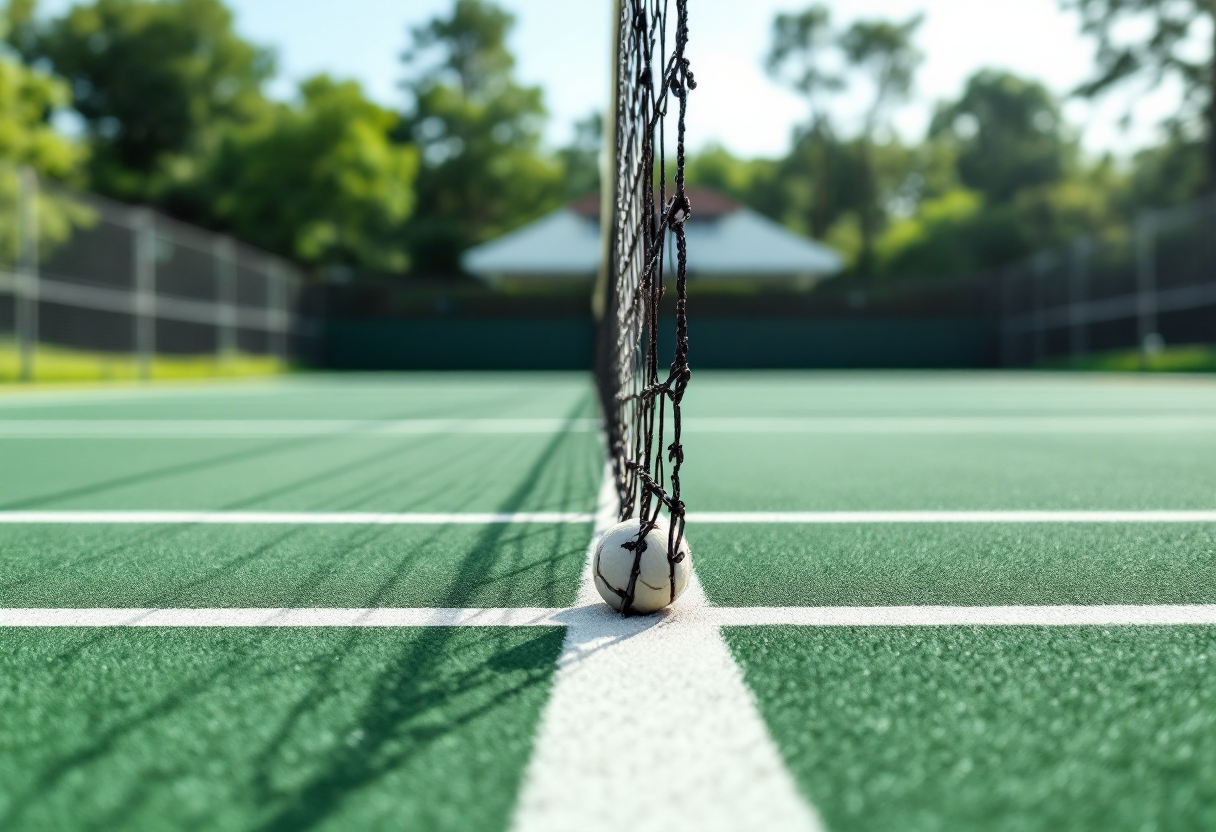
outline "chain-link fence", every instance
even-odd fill
[[[35,376],[39,346],[134,358],[140,376],[147,377],[157,357],[212,355],[225,361],[241,355],[272,356],[285,361],[301,275],[289,262],[220,236],[170,219],[145,208],[127,206],[40,180],[31,169],[0,168],[0,347],[15,351],[18,377],[29,380]]]
[[[1081,362],[1089,353],[1132,348],[1153,352],[1168,344],[1216,344],[1216,196],[1175,208],[1146,213],[1124,233],[1100,240],[1082,238],[1066,249],[1045,253],[1000,274],[1000,359],[1003,366],[1028,365],[1062,357]]]

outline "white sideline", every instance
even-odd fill
[[[1208,432],[1216,430],[1216,418],[1209,416],[1129,415],[1125,416],[1083,415],[1073,416],[1028,415],[1024,416],[849,416],[827,417],[692,417],[684,419],[684,428],[693,433],[743,434],[748,433],[836,434],[1093,434]]]
[[[848,524],[985,523],[1178,523],[1216,522],[1216,510],[1148,510],[977,510],[955,511],[921,510],[899,511],[814,511],[691,512],[686,515],[689,524]]]
[[[281,511],[75,510],[0,510],[0,524],[173,524],[240,525],[244,524],[351,525],[482,524],[535,523],[539,524],[590,523],[596,518],[591,512],[321,512]],[[698,525],[731,524],[808,524],[1027,523],[1216,523],[1216,510],[1079,510],[929,511],[819,511],[689,512],[688,522]]]
[[[457,434],[551,434],[565,432],[594,432],[600,427],[597,419],[539,418],[496,418],[474,419],[452,419],[346,420],[265,419],[215,420],[168,419],[158,420],[101,419],[0,420],[0,439],[80,438],[99,439],[261,438],[324,436],[395,436]]]
[[[544,712],[513,818],[511,832],[614,832],[625,827],[638,832],[735,832],[746,829],[804,832],[823,828],[814,813],[798,793],[719,630],[703,616],[710,609],[695,576],[676,608],[655,616],[624,619],[604,606],[592,584],[589,553],[582,583],[569,622],[551,696]],[[610,472],[606,469],[591,548],[599,534],[614,523],[616,502]]]
[[[164,511],[51,511],[0,511],[0,524],[207,524],[211,525],[244,524],[351,525],[495,524],[533,523],[540,524],[591,523],[595,516],[587,512],[449,513],[332,512]]]
[[[812,627],[1063,626],[1216,626],[1216,605],[1081,605],[817,607],[694,607],[687,596],[680,599],[678,623],[661,617],[623,621],[597,604],[567,608],[9,608],[0,608],[0,627],[341,627],[360,628],[499,626],[509,627],[558,626],[596,631],[609,627],[655,629],[669,636],[675,623],[687,628],[778,625]]]
[[[596,418],[466,418],[420,419],[343,419],[321,420],[297,419],[80,419],[0,420],[0,439],[115,439],[262,438],[319,436],[346,437],[389,437],[448,434],[552,434],[556,432],[596,432],[600,426]],[[1216,432],[1216,416],[1032,416],[994,416],[951,417],[947,416],[755,417],[691,417],[684,419],[684,429],[691,434],[819,434],[823,435],[1096,434]]]

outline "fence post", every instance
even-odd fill
[[[26,166],[20,169],[18,177],[18,223],[17,272],[14,295],[15,305],[15,325],[19,354],[20,380],[29,383],[34,378],[36,349],[39,336],[39,303],[40,285],[38,256],[39,232],[37,211],[39,192],[38,178],[33,168]]]
[[[1042,257],[1036,257],[1032,264],[1030,277],[1032,285],[1033,325],[1033,344],[1034,364],[1039,365],[1044,360],[1046,352],[1046,325],[1045,302],[1043,282],[1047,267]]]
[[[214,237],[213,252],[217,290],[217,352],[220,360],[227,360],[234,356],[237,350],[236,267],[236,257],[235,246],[231,238],[223,236]]]
[[[156,272],[156,244],[154,215],[149,210],[141,209],[136,212],[133,231],[134,237],[134,337],[139,377],[145,380],[151,378],[151,367],[156,348],[155,286]]]
[[[1074,243],[1072,252],[1070,274],[1069,337],[1071,358],[1075,363],[1081,361],[1087,353],[1088,291],[1089,263],[1091,251],[1091,240],[1083,236]]]
[[[1014,305],[1012,301],[1011,278],[1009,269],[1004,269],[996,273],[996,278],[998,289],[998,311],[1000,346],[1000,355],[999,362],[1001,367],[1011,367],[1014,362],[1014,346],[1013,342],[1014,334],[1012,323],[1015,312]]]
[[[1156,214],[1146,213],[1137,221],[1135,233],[1137,278],[1137,332],[1140,349],[1144,350],[1149,337],[1157,333],[1156,256]]]
[[[285,363],[287,359],[287,340],[289,323],[288,300],[288,278],[282,265],[276,261],[271,261],[268,273],[268,295],[271,330],[270,350],[279,360]]]

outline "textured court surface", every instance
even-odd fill
[[[0,513],[56,511],[567,513],[565,522],[376,525],[0,522],[0,608],[14,609],[117,608],[566,608],[577,602],[602,469],[589,380],[578,375],[432,375],[324,377],[128,390],[0,394]],[[535,829],[554,774],[530,759],[550,748],[545,710],[557,686],[566,627],[21,627],[0,628],[0,829]],[[780,827],[852,830],[1213,830],[1216,815],[1216,626],[767,626],[722,628],[745,698],[776,751],[775,762],[805,813]],[[694,512],[1216,510],[1216,382],[1206,379],[1050,375],[698,373],[688,392],[685,493]],[[846,522],[690,526],[695,563],[706,601],[722,608],[1216,605],[1216,524],[1202,522],[884,523]],[[663,829],[682,829],[679,803],[660,799]],[[665,778],[664,759],[640,760],[635,776]],[[612,716],[613,689],[587,712]],[[734,817],[766,816],[745,802]]]

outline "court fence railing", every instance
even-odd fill
[[[40,345],[133,358],[139,377],[150,377],[154,360],[161,356],[213,356],[221,362],[241,355],[273,357],[286,362],[295,318],[293,311],[302,283],[300,271],[290,262],[218,234],[174,220],[147,208],[122,204],[42,179],[31,168],[0,167],[0,346],[15,350],[19,379],[33,380]]]
[[[995,275],[1000,365],[1009,367],[1084,361],[1090,354],[1135,348],[1149,355],[1169,345],[1216,344],[1216,194],[1178,207],[1142,212],[1130,226],[1100,238],[1082,237],[1062,249],[1045,252]]]

